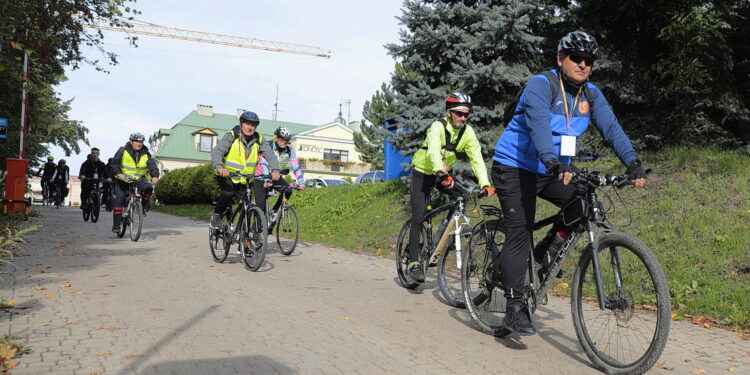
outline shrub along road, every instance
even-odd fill
[[[451,308],[441,303],[434,283],[412,295],[396,283],[393,261],[305,242],[290,258],[280,255],[273,244],[260,273],[247,272],[234,254],[223,265],[212,262],[206,243],[206,223],[156,213],[147,215],[142,240],[136,243],[110,234],[111,219],[105,214],[97,225],[83,222],[78,208],[39,208],[40,216],[30,220],[41,229],[30,234],[23,252],[13,259],[16,269],[3,264],[0,294],[15,302],[15,308],[2,313],[0,330],[22,338],[18,342],[31,347],[34,352],[23,356],[13,375],[46,373],[71,374],[248,374],[374,374],[389,373],[422,374],[486,373],[561,374],[594,374],[573,333],[568,300],[554,297],[538,314],[539,335],[521,339],[496,339],[474,330],[465,311]],[[719,329],[706,329],[684,322],[674,322],[665,353],[651,374],[750,372],[750,341],[741,340],[735,333]]]

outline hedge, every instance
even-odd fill
[[[211,203],[219,192],[219,188],[215,178],[216,175],[212,165],[202,165],[202,166],[183,168],[171,171],[163,176],[160,180],[156,188],[155,193],[161,203],[166,204],[201,203]]]

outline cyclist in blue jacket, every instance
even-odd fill
[[[557,69],[533,77],[524,88],[512,119],[497,141],[491,175],[504,215],[506,238],[493,279],[504,286],[507,303],[504,325],[521,335],[530,335],[536,333],[523,298],[523,288],[536,206],[536,195],[558,206],[562,205],[572,197],[576,189],[570,183],[574,171],[570,163],[575,154],[576,142],[592,121],[606,142],[625,166],[636,187],[644,187],[646,175],[629,139],[623,131],[601,91],[588,81],[599,47],[593,37],[584,32],[574,31],[564,36],[558,43],[557,56]],[[534,250],[535,259],[545,267],[546,252],[555,235],[560,231],[565,235],[565,228],[558,222]]]

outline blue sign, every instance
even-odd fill
[[[0,117],[0,138],[7,138],[8,128],[8,120],[9,119]]]

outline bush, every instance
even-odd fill
[[[166,174],[160,179],[155,192],[160,202],[167,204],[198,203],[211,203],[214,198],[218,195],[219,188],[215,178],[215,171],[211,165],[202,165],[202,166],[183,168],[174,170]]]

